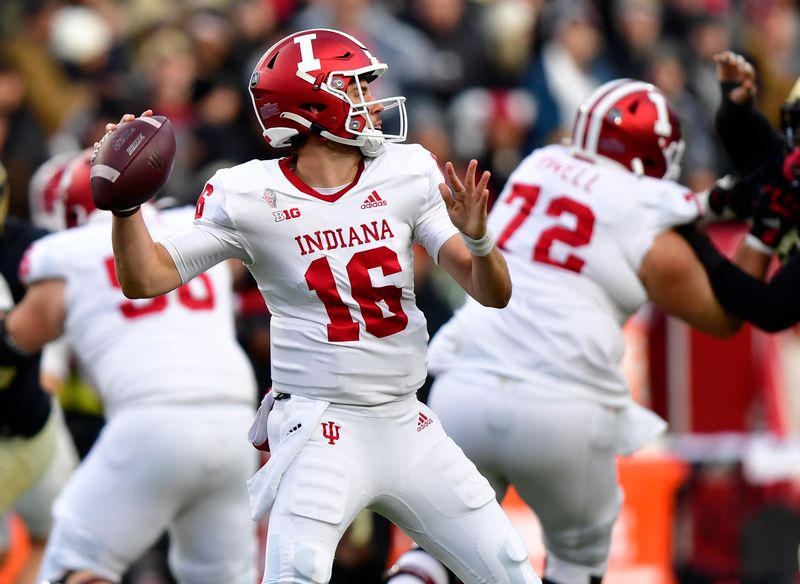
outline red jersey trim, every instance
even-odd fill
[[[359,163],[357,173],[352,182],[337,192],[329,195],[322,194],[306,184],[300,179],[296,175],[290,165],[296,158],[294,157],[287,157],[279,160],[279,166],[284,175],[291,184],[304,193],[323,201],[332,203],[337,201],[357,184],[365,168],[363,158]]]

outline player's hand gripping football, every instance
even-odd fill
[[[473,159],[468,165],[463,182],[459,179],[451,162],[447,162],[445,168],[447,179],[451,187],[443,183],[439,185],[440,194],[445,203],[451,221],[463,234],[473,239],[481,239],[487,232],[487,209],[489,193],[488,186],[490,175],[489,171],[484,171],[479,181],[475,182],[477,170],[477,161]]]
[[[92,156],[91,185],[92,198],[98,209],[109,210],[119,217],[126,217],[135,213],[141,205],[156,196],[169,179],[174,164],[176,149],[175,133],[170,120],[164,116],[154,116],[152,110],[146,110],[138,119],[131,114],[124,115],[118,124],[111,123],[106,125],[106,134],[96,145]]]
[[[94,143],[92,155],[92,162],[95,159],[101,147],[108,138],[111,133],[120,125],[126,122],[129,122],[137,118],[134,114],[124,114],[118,123],[110,122],[105,125],[105,133],[99,141]],[[141,115],[141,117],[151,117],[154,113],[152,109],[146,109]]]
[[[756,91],[755,71],[752,65],[742,56],[731,51],[725,51],[714,56],[716,67],[717,77],[723,92],[730,100],[739,105],[743,105],[754,98]]]

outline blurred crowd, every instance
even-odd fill
[[[651,81],[663,90],[682,118],[688,148],[684,157],[682,182],[697,191],[707,188],[729,168],[710,123],[720,96],[712,56],[727,48],[739,51],[755,62],[760,79],[759,108],[769,116],[777,117],[778,107],[800,72],[798,7],[788,0],[558,0],[125,0],[5,0],[0,7],[0,156],[9,170],[12,196],[10,214],[29,217],[28,182],[41,163],[62,152],[75,152],[94,143],[102,135],[104,124],[125,114],[150,108],[172,120],[178,135],[178,154],[172,177],[159,198],[193,205],[207,178],[217,169],[253,159],[281,156],[262,140],[246,89],[254,65],[265,49],[288,32],[313,27],[330,27],[348,32],[367,43],[391,71],[375,83],[374,95],[407,95],[410,120],[409,141],[421,143],[440,158],[462,165],[472,157],[492,173],[492,190],[496,194],[520,159],[535,148],[567,137],[578,102],[608,79],[625,76]],[[461,301],[445,291],[428,301],[431,329],[448,317],[448,307]],[[254,353],[263,356],[267,345],[258,325],[241,320]],[[260,310],[260,299],[244,296],[245,309]],[[421,264],[419,286],[437,285],[427,281],[428,266]],[[262,381],[268,384],[268,371],[259,357]]]
[[[712,57],[728,48],[744,54],[755,64],[759,80],[758,107],[777,127],[779,106],[800,74],[800,11],[794,1],[780,0],[19,0],[0,2],[0,158],[8,169],[11,191],[10,215],[30,217],[29,183],[36,170],[51,157],[89,147],[101,137],[106,123],[149,108],[170,118],[177,132],[178,152],[172,177],[158,197],[165,202],[193,204],[213,171],[252,159],[283,156],[264,142],[246,90],[252,70],[265,49],[288,33],[307,28],[335,28],[355,35],[389,66],[389,73],[375,82],[375,96],[406,95],[409,115],[409,139],[462,168],[472,157],[492,173],[491,191],[498,193],[512,169],[529,151],[569,136],[577,104],[597,86],[619,76],[650,81],[663,91],[681,117],[687,148],[683,161],[681,182],[700,192],[731,169],[713,130],[713,114],[721,98]],[[263,302],[251,284],[242,284],[239,323],[241,341],[251,355],[262,389],[269,385],[268,337]],[[431,333],[447,319],[462,297],[440,283],[423,253],[417,261],[418,303],[427,316]],[[77,439],[86,426],[73,427]],[[84,402],[73,409],[92,411]]]
[[[333,27],[362,38],[391,69],[374,90],[376,95],[403,94],[409,99],[411,141],[420,142],[443,160],[463,161],[476,156],[493,173],[496,190],[519,159],[533,148],[562,139],[569,130],[576,104],[596,86],[614,77],[627,76],[651,81],[663,90],[682,116],[689,146],[682,181],[700,191],[727,166],[709,125],[719,97],[712,56],[730,47],[750,57],[759,68],[761,110],[773,116],[800,71],[798,13],[794,3],[783,0],[613,0],[609,2],[524,0],[181,0],[5,0],[0,10],[0,155],[10,170],[13,197],[12,214],[27,215],[27,181],[40,164],[56,153],[92,145],[108,120],[149,107],[171,118],[179,134],[179,156],[172,179],[161,196],[194,202],[206,178],[218,167],[271,156],[259,134],[245,88],[254,64],[265,49],[287,32],[312,27]]]

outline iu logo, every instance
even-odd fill
[[[323,437],[327,439],[329,444],[334,445],[336,440],[340,439],[340,426],[336,424],[332,421],[322,423],[323,432]]]

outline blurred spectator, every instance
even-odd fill
[[[50,40],[53,20],[60,3],[45,0],[22,3],[19,26],[9,32],[8,39],[3,42],[3,52],[9,63],[24,79],[28,92],[25,97],[28,106],[44,129],[49,134],[59,129],[64,121],[80,104],[85,97],[72,84],[51,49]]]
[[[27,192],[28,183],[39,165],[48,158],[45,132],[32,112],[27,106],[28,86],[19,71],[0,55],[0,156],[3,160],[8,172],[8,180],[10,191],[9,214],[19,217],[28,217]]]
[[[745,50],[757,63],[759,75],[759,93],[757,97],[759,110],[763,111],[773,125],[777,127],[779,123],[778,113],[782,102],[791,89],[800,72],[800,19],[796,5],[788,2],[773,1],[758,3],[758,12],[751,12],[754,18],[745,20],[746,24],[743,37]]]
[[[688,49],[693,57],[688,60],[691,64],[689,68],[689,84],[700,99],[705,111],[707,119],[711,120],[720,101],[719,85],[716,74],[713,56],[731,47],[730,22],[720,14],[702,13],[695,16],[690,22],[690,27],[688,31]]]
[[[511,172],[518,164],[522,157],[523,148],[526,137],[537,116],[537,107],[535,101],[530,94],[522,90],[509,90],[501,89],[489,90],[476,87],[463,92],[454,99],[449,111],[453,136],[454,151],[458,159],[465,160],[476,158],[482,168],[492,168],[490,187],[493,199],[502,188]]]
[[[255,66],[258,59],[263,53],[265,49],[284,36],[280,30],[281,22],[281,12],[276,3],[263,0],[233,0],[231,8],[231,19],[235,28],[234,44],[231,50],[232,72],[244,82],[248,82],[251,73]]]
[[[603,82],[610,80],[613,76],[611,69],[604,56],[603,43],[597,14],[591,4],[581,1],[551,3],[543,14],[546,40],[540,52],[536,55],[527,72],[524,84],[537,101],[538,116],[529,136],[526,152],[546,144],[558,142],[569,135],[577,108],[581,101]]]
[[[654,48],[658,43],[662,29],[663,6],[659,0],[614,0],[609,28],[610,42],[610,57],[617,72],[624,76],[639,79],[644,77],[646,67]]]
[[[499,0],[486,5],[486,26],[491,64],[496,70],[494,74],[495,82],[499,85],[505,86],[518,85],[523,75],[534,46],[536,25],[544,4],[544,0]]]
[[[661,43],[653,52],[653,56],[648,66],[646,78],[662,90],[680,118],[686,147],[681,162],[682,173],[681,182],[697,192],[710,188],[718,177],[720,164],[718,158],[719,148],[711,126],[711,121],[702,105],[695,96],[690,93],[687,86],[687,76],[680,53],[675,46]]]
[[[487,37],[484,26],[486,20],[485,7],[474,2],[466,0],[410,0],[410,17],[412,24],[426,35],[432,46],[432,51],[427,58],[431,68],[425,83],[441,105],[445,105],[455,94],[468,87],[493,85],[497,82],[494,78],[495,71],[490,63]]]

